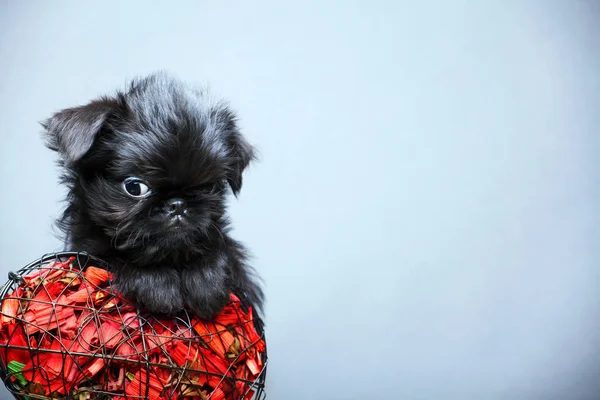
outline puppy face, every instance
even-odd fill
[[[237,128],[234,115],[223,105],[211,101],[204,93],[194,90],[167,76],[158,74],[134,83],[129,91],[97,100],[85,106],[61,111],[44,123],[48,136],[48,146],[60,153],[70,188],[71,208],[75,208],[100,231],[106,244],[118,251],[134,253],[141,259],[158,259],[201,252],[206,238],[210,239],[212,229],[218,229],[215,222],[224,216],[226,194],[230,189],[236,195],[242,187],[242,173],[253,157],[253,149],[243,138]]]

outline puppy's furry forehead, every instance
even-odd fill
[[[181,177],[192,170],[197,173],[209,173],[213,176],[219,173],[225,173],[228,150],[227,141],[235,122],[234,116],[223,103],[214,101],[206,92],[186,85],[163,74],[156,74],[142,80],[134,82],[128,92],[119,95],[127,110],[125,117],[114,121],[111,125],[120,143],[114,149],[124,169],[136,168],[163,172]]]
[[[184,120],[194,117],[205,122],[211,122],[219,111],[227,111],[226,106],[210,97],[207,90],[201,90],[174,79],[163,73],[158,73],[133,82],[129,91],[123,95],[133,116],[138,117],[140,122],[148,121],[162,122],[157,119],[170,118]]]
[[[128,110],[128,120],[135,125],[130,127],[135,131],[140,129],[158,136],[167,141],[176,138],[183,140],[188,139],[194,139],[197,145],[200,139],[206,144],[210,144],[212,148],[221,145],[222,149],[212,149],[225,151],[223,131],[236,119],[223,102],[216,102],[207,92],[185,84],[162,73],[158,73],[132,83],[131,89],[123,96]]]

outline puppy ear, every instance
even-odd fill
[[[234,195],[237,196],[241,189],[243,180],[242,178],[243,172],[247,167],[251,161],[255,159],[255,150],[252,145],[250,145],[238,130],[234,121],[231,122],[233,129],[230,130],[229,145],[229,155],[231,162],[227,176],[227,181],[231,188]]]
[[[45,130],[47,147],[59,153],[63,159],[66,165],[71,166],[77,162],[89,151],[102,127],[105,123],[107,118],[116,106],[115,102],[108,99],[94,101],[87,105],[63,110],[55,114],[50,118],[41,123]]]

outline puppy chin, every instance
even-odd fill
[[[194,243],[199,242],[199,237],[198,232],[194,230],[187,224],[179,223],[181,224],[173,224],[166,227],[161,233],[156,235],[154,239],[154,243],[163,248],[165,252],[174,253],[190,252],[194,247]]]
[[[146,235],[141,239],[133,241],[127,241],[117,244],[116,248],[120,251],[128,254],[136,264],[144,264],[151,265],[155,263],[159,263],[168,258],[174,259],[187,258],[189,255],[201,253],[201,249],[198,245],[199,241],[198,234],[183,226],[172,226],[163,230],[162,232],[151,235]]]

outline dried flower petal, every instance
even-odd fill
[[[2,307],[1,314],[2,312],[1,322],[2,324],[6,323],[13,322],[18,313],[20,305],[20,301],[19,299],[22,295],[23,289],[19,287],[9,295],[2,300]]]
[[[139,317],[137,313],[132,311],[127,313],[122,316],[123,324],[126,327],[131,330],[136,330],[140,328],[140,322]]]
[[[87,303],[90,298],[90,290],[86,287],[84,287],[84,288],[72,293],[68,295],[67,299],[68,303],[74,304],[78,304]]]
[[[6,328],[6,333],[2,338],[2,344],[5,346],[0,353],[1,362],[5,365],[10,361],[17,361],[21,363],[26,364],[31,358],[30,352],[26,349],[31,346],[35,346],[35,341],[33,338],[30,344],[28,341],[22,325],[10,324]]]
[[[253,358],[248,358],[246,361],[246,365],[247,365],[251,373],[256,376],[257,375],[260,373],[260,369],[257,364],[256,360],[252,359]]]
[[[167,382],[160,379],[153,369],[150,373],[144,369],[140,369],[134,376],[133,380],[126,385],[125,392],[126,396],[132,396],[147,395],[150,400],[159,400],[163,389]],[[145,383],[149,381],[149,384]]]
[[[97,358],[90,364],[85,368],[86,376],[91,378],[92,377],[93,377],[103,368],[105,364],[105,360],[102,358]]]
[[[222,342],[219,337],[219,333],[223,334],[225,332],[229,333],[223,328],[218,329],[214,323],[209,321],[200,321],[194,325],[194,329],[200,336],[205,343],[214,351],[221,356],[225,356],[226,348]]]
[[[124,337],[120,326],[117,322],[113,321],[106,321],[101,324],[100,334],[101,334],[100,342],[103,343],[106,348],[111,349],[115,347],[118,343],[124,339]]]
[[[208,397],[207,399],[214,400],[224,400],[225,398],[225,394],[221,388],[218,387],[214,389]]]
[[[112,274],[107,271],[107,270],[91,266],[88,266],[84,272],[84,276],[91,285],[95,286],[99,286],[102,284],[107,282],[112,279]]]

